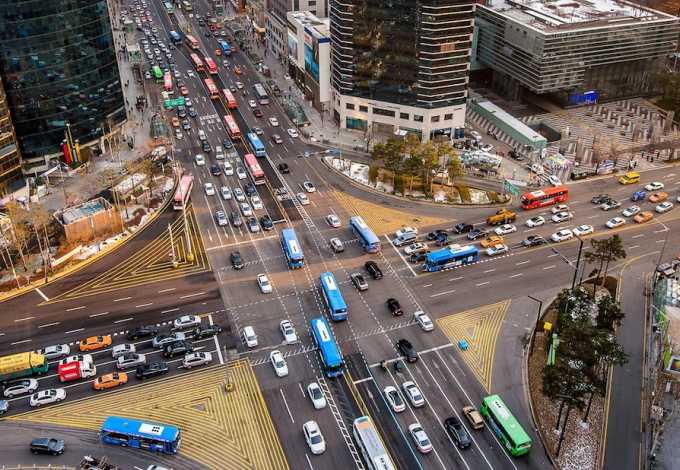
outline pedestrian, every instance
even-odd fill
[[[657,151],[656,154],[657,162],[658,160],[660,155],[660,151]]]

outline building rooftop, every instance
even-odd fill
[[[643,23],[660,20],[667,21],[675,17],[658,11],[623,1],[609,0],[494,0],[489,4],[478,3],[478,8],[485,8],[502,14],[533,29],[539,30],[545,33],[554,33],[562,31],[573,31],[591,28],[598,28],[623,24]]]

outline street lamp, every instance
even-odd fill
[[[532,353],[534,344],[540,318],[541,315],[543,302],[542,301],[531,296],[526,296],[530,299],[536,301],[539,305],[536,321],[531,340],[529,354],[530,356]]]
[[[579,237],[575,232],[574,235],[580,242],[580,244],[577,259],[575,270],[571,288],[574,289],[575,287],[579,271],[581,261],[581,257],[584,241],[584,240]],[[573,263],[570,264],[573,265]]]

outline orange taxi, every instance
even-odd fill
[[[482,247],[487,248],[500,244],[502,244],[504,241],[503,237],[499,236],[493,236],[489,237],[485,238],[487,239],[482,240],[481,245]]]
[[[188,95],[189,93],[187,88],[185,87],[187,86],[181,86],[180,89],[180,93],[184,96]]]
[[[649,197],[650,202],[657,203],[655,202],[660,202],[665,200],[668,198],[668,194],[664,192],[659,192],[654,194]]]
[[[653,213],[649,211],[645,211],[638,214],[634,217],[635,222],[642,223],[647,222],[653,219]]]
[[[234,72],[237,74],[242,74],[242,70],[239,66],[235,66],[234,68]]]
[[[122,372],[113,372],[115,373],[106,374],[94,380],[93,382],[95,390],[101,390],[118,386],[125,384],[128,380],[127,374]]]
[[[220,29],[222,28],[222,24],[221,23],[217,23],[216,26],[219,30]]]
[[[180,123],[179,119],[176,117],[172,117],[171,122],[173,127],[180,127],[181,124]]]
[[[86,352],[99,349],[108,347],[112,344],[112,340],[111,336],[107,335],[101,335],[97,336],[93,336],[81,341],[79,344],[80,351]]]
[[[221,56],[222,55],[222,51],[219,49],[215,49],[215,53],[217,56]]]

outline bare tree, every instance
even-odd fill
[[[24,270],[27,270],[27,261],[26,256],[28,253],[28,241],[30,237],[30,230],[24,222],[26,220],[25,213],[27,210],[17,203],[13,202],[5,206],[5,212],[9,224],[9,228],[7,232],[8,241],[19,253]]]
[[[597,142],[593,144],[593,153],[592,162],[595,166],[595,173],[597,173],[600,167],[606,160],[606,155],[603,151],[601,142]]]
[[[100,122],[100,126],[102,130],[105,140],[108,144],[113,157],[114,151],[120,164],[120,152],[122,149],[124,142],[119,128],[114,128],[115,121],[111,116],[104,121]]]
[[[365,143],[365,152],[368,153],[370,148],[370,144],[375,135],[373,128],[363,121],[361,127],[363,131],[363,139]]]
[[[676,130],[666,136],[664,140],[669,151],[669,161],[672,160],[675,153],[678,148],[680,148],[680,133]]]

